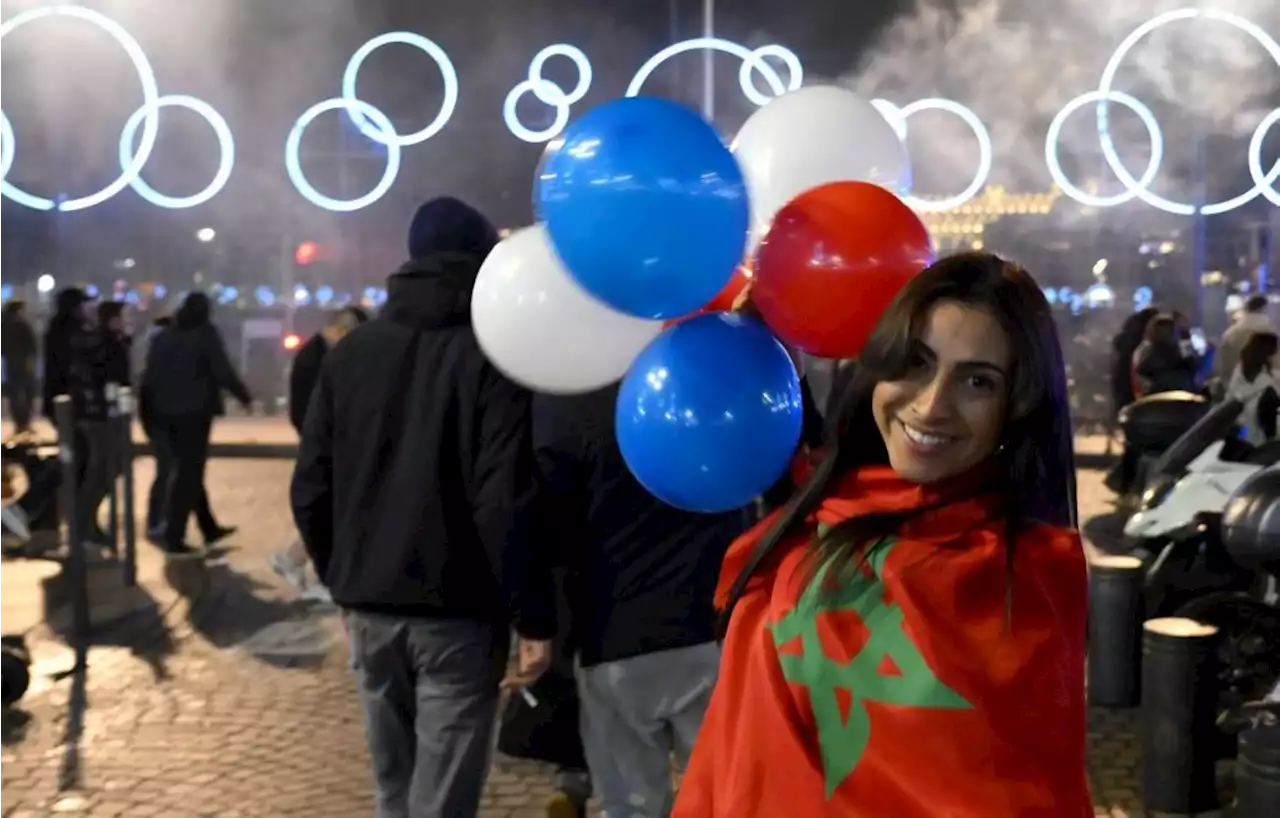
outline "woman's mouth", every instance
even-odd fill
[[[935,454],[943,449],[947,445],[956,441],[956,437],[923,430],[899,420],[905,437],[913,452],[922,455],[928,455]]]

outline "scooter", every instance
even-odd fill
[[[1200,513],[1220,511],[1234,492],[1250,477],[1266,467],[1280,462],[1280,443],[1269,443],[1255,447],[1239,438],[1239,422],[1244,406],[1238,401],[1233,400],[1217,405],[1184,433],[1154,462],[1147,474],[1147,484],[1135,513],[1125,522],[1124,535],[1146,550],[1157,552],[1165,539],[1189,528]]]

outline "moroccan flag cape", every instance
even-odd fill
[[[1011,571],[1005,548],[1010,526],[1001,511],[1005,494],[992,484],[989,468],[934,486],[909,485],[886,467],[867,467],[843,478],[802,532],[780,545],[778,558],[767,560],[735,607],[724,647],[719,680],[679,793],[673,818],[1085,818],[1093,815],[1085,768],[1084,640],[1087,597],[1085,563],[1079,536],[1073,531],[1033,523],[1017,535]],[[840,586],[806,554],[819,526],[832,526],[856,515],[919,509],[892,539],[876,543]],[[768,518],[734,544],[724,560],[718,593],[720,605],[762,532],[773,520]]]

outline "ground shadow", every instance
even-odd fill
[[[262,592],[276,590],[274,586],[238,570],[223,560],[173,562],[166,567],[166,577],[176,589],[198,590],[200,595],[190,606],[188,620],[192,630],[219,649],[239,649],[258,660],[278,667],[305,668],[321,664],[334,643],[339,627],[335,608],[309,601],[272,599]]]
[[[25,710],[15,707],[6,707],[0,715],[0,744],[7,746],[18,744],[24,740],[33,721],[33,716]]]

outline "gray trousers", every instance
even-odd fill
[[[488,769],[492,737],[499,700],[499,684],[506,668],[509,638],[505,629],[474,621],[406,619],[356,612],[346,613],[351,663],[365,717],[367,740],[376,786],[375,818],[467,818],[477,814]]]
[[[576,670],[581,703],[581,729],[587,762],[596,794],[601,798],[604,818],[665,818],[673,807],[672,767],[683,773],[717,678],[720,655],[717,643],[705,644],[657,652]]]

